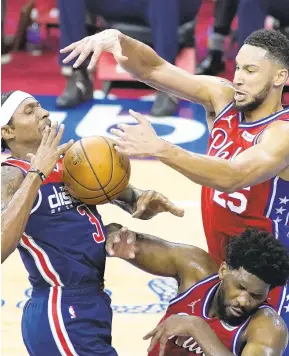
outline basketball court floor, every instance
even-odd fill
[[[105,276],[105,284],[106,292],[111,295],[114,314],[113,319],[113,343],[120,356],[145,356],[149,342],[141,340],[145,334],[154,328],[162,316],[170,299],[176,295],[176,284],[174,280],[169,278],[163,278],[143,272],[126,262],[115,258],[108,258]],[[155,235],[171,241],[194,244],[205,249],[207,248],[203,232],[200,207],[200,187],[158,161],[150,160],[131,160],[132,166],[131,184],[143,189],[152,189],[162,193],[177,204],[185,208],[185,216],[180,218],[164,213],[148,221],[143,221],[135,219],[117,207],[108,204],[98,207],[105,223],[118,222],[131,229]],[[109,135],[108,130],[118,122],[130,122],[127,112],[128,107],[145,113],[151,104],[151,98],[146,98],[139,100],[98,99],[89,104],[81,106],[76,110],[60,112],[55,109],[52,96],[39,98],[43,106],[51,111],[51,118],[66,123],[66,132],[65,141],[69,136],[78,139],[84,136],[102,134]],[[2,266],[2,298],[1,303],[2,318],[1,322],[2,336],[2,342],[1,351],[3,356],[22,356],[27,355],[21,336],[21,319],[23,306],[29,297],[31,291],[26,272],[21,262],[18,251],[15,251]],[[196,105],[183,103],[177,116],[151,120],[159,135],[192,151],[205,152],[207,133],[202,109]],[[2,160],[6,157],[2,154]]]

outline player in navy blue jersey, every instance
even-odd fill
[[[20,91],[16,91],[1,95],[1,139],[3,148],[8,147],[12,156],[2,163],[1,171],[2,179],[2,246],[1,257],[2,263],[17,247],[29,275],[29,279],[33,289],[31,298],[24,307],[22,323],[22,331],[23,339],[29,354],[34,356],[79,355],[118,355],[111,345],[111,328],[112,314],[109,297],[103,290],[106,253],[105,248],[106,234],[112,229],[106,229],[95,206],[88,206],[75,199],[68,193],[62,180],[62,156],[73,143],[73,140],[59,147],[65,125],[51,124],[48,112],[42,108],[35,98],[28,94]],[[183,216],[183,210],[175,206],[161,194],[153,191],[141,191],[129,185],[115,203],[138,218],[148,219],[161,212],[168,211],[178,216]]]

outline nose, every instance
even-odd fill
[[[250,295],[249,297],[248,293],[245,292],[241,294],[240,295],[238,298],[238,303],[241,308],[246,309],[250,306]]]
[[[47,119],[50,115],[50,113],[46,110],[42,108],[41,107],[41,112],[38,114],[40,114],[39,116],[41,120],[43,119]]]
[[[244,84],[244,80],[243,75],[241,70],[236,70],[234,75],[233,84],[237,87],[239,87]]]

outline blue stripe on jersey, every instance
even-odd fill
[[[219,279],[219,277],[217,273],[215,274],[210,276],[198,282],[191,287],[185,291],[179,294],[174,298],[170,301],[169,305],[175,304],[177,302],[183,299],[191,292],[196,288],[201,285],[206,284],[206,283],[211,281],[215,279]]]
[[[281,111],[271,115],[267,117],[257,121],[250,123],[251,122],[247,122],[241,121],[243,122],[239,124],[240,129],[241,128],[243,127],[247,128],[252,127],[256,127],[264,124],[274,120],[280,116],[286,114],[284,113],[288,113],[289,115],[289,108],[288,108],[281,110]]]

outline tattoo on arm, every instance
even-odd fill
[[[15,194],[18,189],[23,181],[24,177],[22,173],[18,168],[8,166],[4,166],[2,167],[1,168],[1,212],[3,212],[7,207],[14,194]]]
[[[117,199],[112,202],[112,204],[119,206],[121,208],[131,214],[135,211],[136,203],[139,197],[142,193],[142,191],[136,188],[129,184],[127,188],[123,191]]]
[[[234,89],[234,87],[231,81],[228,80],[223,78],[219,78],[220,81],[224,86],[229,87],[233,89]]]

